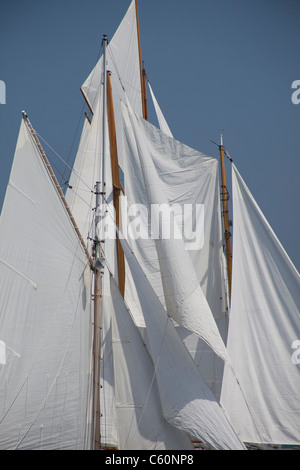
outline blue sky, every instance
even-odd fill
[[[296,267],[300,270],[300,253],[299,178],[300,170],[299,147],[300,106],[292,103],[292,82],[300,79],[299,45],[300,41],[300,1],[295,0],[139,0],[139,10],[143,59],[150,82],[174,136],[185,143],[212,156],[218,156],[218,148],[207,139],[219,140],[219,130],[223,129],[224,143],[255,198]],[[26,0],[2,0],[0,23],[0,79],[6,83],[6,104],[0,104],[0,206],[2,206],[20,123],[22,109],[26,110],[33,125],[41,136],[67,161],[72,165],[82,122],[83,101],[79,88],[96,62],[100,52],[103,33],[111,37],[128,7],[130,0]],[[46,152],[62,185],[68,179],[69,173],[45,146]]]

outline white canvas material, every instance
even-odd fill
[[[248,442],[282,444],[299,444],[300,434],[300,402],[299,398],[300,380],[299,365],[293,363],[292,358],[293,351],[292,344],[300,335],[300,280],[299,275],[254,199],[234,164],[232,168],[233,192],[234,232],[232,295],[228,348],[235,372],[239,379],[240,389],[237,385],[229,369],[225,369],[221,401],[231,422],[243,440]]]
[[[6,363],[0,365],[0,449],[84,449],[90,447],[90,431],[91,417],[89,411],[91,371],[91,279],[88,261],[73,226],[27,128],[26,124],[22,121],[11,174],[0,222],[0,284],[1,288],[0,303],[0,339],[6,347]]]

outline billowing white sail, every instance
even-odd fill
[[[130,181],[133,187],[138,185],[137,168],[141,168],[141,176],[143,184],[143,192],[145,196],[145,206],[147,210],[152,211],[151,239],[146,240],[147,244],[146,249],[150,252],[150,259],[148,252],[141,261],[143,266],[153,260],[158,261],[158,268],[155,273],[160,272],[164,298],[169,315],[179,324],[199,335],[222,359],[227,359],[227,353],[206,299],[202,291],[190,257],[178,228],[173,212],[169,210],[169,203],[153,163],[148,147],[149,138],[146,134],[141,122],[132,110],[123,105],[124,130],[127,148],[127,157],[134,176]],[[169,212],[170,218],[162,217],[162,228],[158,226],[159,222],[157,212],[162,204]],[[146,247],[138,245],[141,251]],[[130,168],[126,173],[126,178],[130,173]],[[136,249],[135,240],[131,240]],[[148,225],[146,220],[146,229],[148,233]],[[156,283],[161,280],[156,277]],[[129,232],[128,239],[132,238]],[[153,235],[156,230],[157,234]]]
[[[300,280],[299,275],[262,213],[235,166],[232,167],[234,227],[233,234],[233,264],[232,293],[228,347],[235,372],[239,379],[240,388],[232,376],[230,369],[226,367],[221,400],[231,422],[244,441],[259,443],[288,444],[299,444],[300,438],[300,367],[292,361],[293,350],[293,342],[300,338]]]
[[[240,450],[244,447],[227,420],[223,411],[203,379],[189,353],[177,333],[172,321],[165,311],[126,241],[122,239],[122,244],[129,268],[136,283],[141,306],[145,320],[151,356],[153,361],[159,392],[160,400],[165,419],[174,426],[188,433],[190,437],[201,441],[205,444],[216,449],[233,449]]]
[[[119,440],[118,445],[119,450],[168,449],[193,449],[192,444],[187,434],[173,427],[165,421],[161,407],[154,367],[140,334],[131,317],[125,305],[117,284],[111,276],[109,292],[104,304],[104,316],[112,318],[112,341],[111,345],[114,367],[114,383],[116,392],[116,420]]]
[[[90,400],[91,356],[91,284],[89,263],[68,215],[28,130],[27,125],[22,121],[11,174],[0,221],[0,340],[5,350],[5,360],[0,362],[0,449],[86,449],[90,447],[90,432],[91,418],[89,406]]]

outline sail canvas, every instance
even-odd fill
[[[1,246],[0,251],[1,301],[0,332],[6,351],[6,362],[0,366],[0,436],[1,448],[12,449],[77,449],[89,447],[91,418],[89,409],[91,374],[91,334],[92,330],[91,291],[91,281],[89,263],[67,214],[29,132],[23,120],[22,121],[14,161],[1,218],[0,228]]]
[[[239,379],[240,387],[230,371],[226,367],[221,399],[223,405],[231,421],[244,440],[249,442],[283,444],[297,444],[299,440],[299,395],[300,377],[299,368],[292,361],[292,344],[300,335],[299,323],[300,283],[299,275],[258,206],[238,171],[233,164],[233,199],[234,221],[233,284],[228,343],[228,348],[235,372]]]

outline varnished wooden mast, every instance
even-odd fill
[[[101,450],[101,441],[100,420],[101,416],[100,405],[100,379],[101,357],[102,312],[102,278],[104,270],[102,262],[102,256],[103,256],[99,234],[100,215],[101,205],[103,205],[105,200],[105,168],[106,128],[105,123],[107,112],[106,100],[103,99],[102,139],[102,167],[99,169],[98,180],[95,185],[96,203],[94,225],[95,234],[94,247],[94,261],[95,265],[94,282],[94,319],[93,364],[93,415],[94,425],[93,446],[94,450]],[[107,88],[106,75],[106,50],[108,42],[105,34],[102,41],[103,51],[103,88],[105,97]]]
[[[121,228],[120,225],[120,194],[122,187],[119,176],[119,170],[116,135],[113,101],[110,74],[111,73],[107,72],[107,107],[108,121],[110,144],[110,148],[112,172],[113,193],[113,197],[117,227]],[[117,235],[117,251],[118,265],[119,287],[122,295],[124,298],[125,282],[125,270],[124,253],[119,239]]]
[[[138,47],[139,51],[140,73],[141,83],[142,105],[143,115],[144,119],[148,120],[148,116],[147,97],[146,76],[146,70],[145,72],[144,62],[142,62],[141,48],[140,33],[139,23],[138,10],[137,0],[135,0],[136,15],[137,27]]]
[[[224,156],[224,150],[222,136],[221,137],[221,143],[219,147],[220,154],[221,172],[221,197],[223,208],[222,212],[224,224],[225,251],[227,263],[228,280],[229,292],[229,299],[231,299],[231,292],[232,270],[232,262],[231,239],[231,235],[229,221],[228,203],[229,197],[226,184],[226,178]]]

